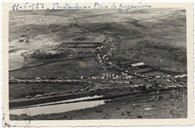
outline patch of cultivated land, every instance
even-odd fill
[[[10,83],[10,90],[12,90],[12,91],[9,96],[10,100],[14,99],[18,99],[29,97],[35,97],[37,95],[45,95],[45,96],[53,94],[53,95],[62,94],[67,94],[68,91],[80,90],[87,87],[90,87],[90,85],[78,84],[74,84],[56,83],[49,83],[51,84],[45,83],[33,83],[35,84],[29,83],[16,83],[14,84]]]
[[[127,11],[111,10],[65,10],[53,11],[49,10],[39,11],[20,11],[10,12],[9,29],[9,78],[37,79],[35,78],[51,79],[78,78],[98,75],[102,70],[95,57],[80,58],[68,60],[69,56],[63,54],[58,58],[53,59],[52,56],[44,61],[31,56],[32,54],[25,59],[23,55],[25,52],[32,53],[36,51],[40,51],[46,55],[61,51],[62,44],[73,42],[77,43],[104,42],[106,36],[117,37],[120,41],[120,50],[113,56],[121,56],[134,62],[143,62],[149,65],[163,69],[168,70],[182,74],[187,74],[186,39],[186,16],[184,10],[174,9],[144,9],[140,10],[131,10]],[[126,96],[121,99],[116,99],[103,105],[87,109],[55,114],[41,115],[30,117],[26,115],[10,115],[11,119],[82,119],[102,119],[157,118],[183,118],[187,117],[187,93],[185,88],[181,91],[172,91],[165,93],[161,93],[157,97],[147,94],[134,98]],[[9,88],[9,95],[11,100],[23,99],[27,99],[26,97],[33,97],[37,95],[42,95],[51,93],[57,95],[66,93],[71,90],[80,90],[84,88],[89,87],[95,90],[107,88],[107,91],[100,93],[104,95],[113,94],[119,95],[127,91],[125,86],[133,87],[137,84],[151,84],[154,88],[160,85],[165,86],[169,84],[174,84],[178,82],[183,82],[181,86],[186,85],[187,78],[172,83],[173,76],[168,80],[163,78],[158,80],[154,79],[150,81],[147,79],[136,79],[128,80],[132,83],[128,85],[122,84],[116,86],[121,88],[117,89],[115,84],[104,83],[99,84],[95,82],[91,85],[82,85],[55,83],[10,83]],[[95,56],[91,50],[82,49],[90,53],[89,55]],[[74,57],[78,55],[78,50],[66,51],[77,53]],[[89,94],[87,90],[85,96]]]
[[[93,75],[98,73],[99,71],[98,63],[96,62],[95,58],[91,57],[89,58],[78,59],[66,60],[59,60],[55,62],[51,63],[44,64],[28,68],[25,68],[23,69],[10,72],[10,77],[21,78],[34,78],[38,77],[45,78],[62,78],[64,77],[75,78],[78,76],[88,76]],[[84,63],[84,65],[81,64]]]

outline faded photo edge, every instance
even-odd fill
[[[138,126],[151,125],[155,126],[162,125],[191,125],[195,123],[194,118],[194,105],[193,101],[194,101],[193,95],[194,91],[193,84],[194,84],[193,79],[193,46],[193,4],[191,3],[151,3],[151,4],[154,8],[159,7],[157,8],[178,7],[184,8],[186,9],[187,29],[187,63],[188,85],[187,89],[188,99],[188,105],[187,118],[183,119],[120,119],[98,120],[44,120],[31,121],[33,120],[25,121],[10,121],[9,116],[9,102],[8,75],[8,69],[9,65],[8,58],[8,35],[9,37],[8,30],[9,4],[4,2],[3,7],[3,125],[6,126],[59,126],[57,127],[64,126],[131,126]]]

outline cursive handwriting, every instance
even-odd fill
[[[148,8],[153,7],[149,4],[145,4],[140,2],[138,3],[102,3],[98,2],[92,3],[59,3],[33,3],[28,2],[24,3],[12,3],[11,8],[11,10],[15,11],[20,10],[48,10],[65,9],[117,9],[124,10],[140,8]]]

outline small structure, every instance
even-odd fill
[[[138,63],[131,64],[132,67],[136,67],[143,66],[146,64],[142,62],[138,62]]]

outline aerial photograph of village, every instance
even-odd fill
[[[142,119],[187,118],[187,67],[186,34],[186,11],[179,8],[148,8],[144,9],[133,9],[129,10],[109,9],[76,9],[54,10],[21,10],[9,12],[9,114],[11,120],[69,120],[114,119]]]

